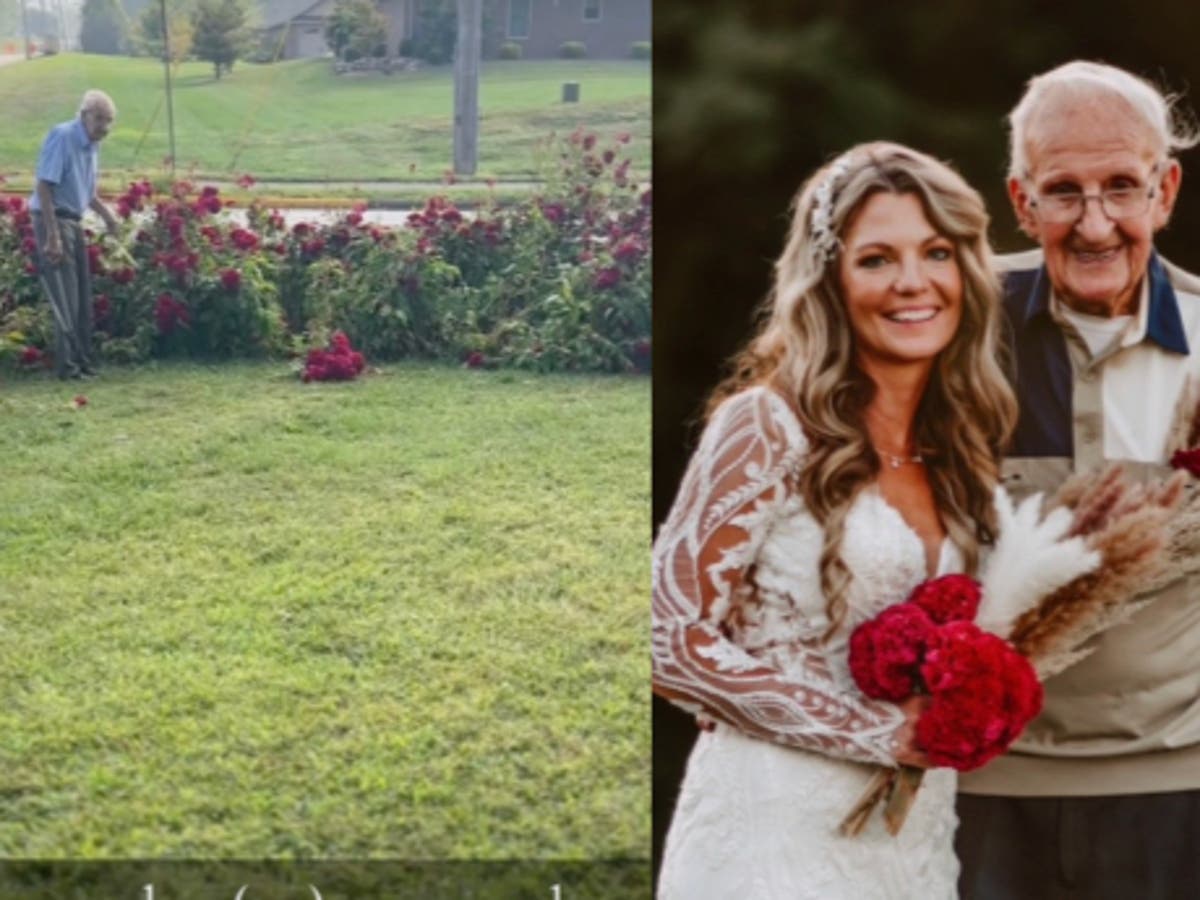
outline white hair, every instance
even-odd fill
[[[1146,135],[1160,154],[1166,156],[1200,143],[1200,135],[1193,117],[1178,109],[1179,95],[1165,93],[1152,83],[1114,66],[1084,61],[1072,61],[1031,79],[1022,98],[1009,116],[1010,132],[1010,177],[1023,177],[1029,174],[1028,146],[1030,126],[1042,109],[1052,101],[1080,103],[1107,98],[1121,100],[1129,113],[1143,122]]]
[[[114,102],[108,94],[98,89],[89,89],[84,94],[80,102],[78,111],[80,115],[89,111],[106,111],[110,116],[115,117],[116,109]]]

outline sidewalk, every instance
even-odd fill
[[[215,185],[223,196],[234,200],[239,207],[255,201],[264,206],[277,208],[334,209],[348,208],[365,203],[368,209],[387,210],[407,210],[422,207],[431,196],[446,196],[461,208],[470,209],[493,200],[502,205],[519,200],[542,186],[542,182],[531,180],[486,181],[482,180],[429,181],[361,181],[257,180],[250,188],[243,188],[234,180],[195,178],[195,185]],[[32,190],[10,176],[6,183],[0,185],[0,198],[7,196],[28,197]],[[110,200],[113,192],[111,187],[102,185],[101,195]]]

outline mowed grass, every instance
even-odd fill
[[[348,384],[302,385],[279,363],[111,370],[84,388],[88,405],[74,409],[74,389],[36,377],[0,385],[0,856],[34,858],[646,858],[649,838],[649,712],[647,642],[649,454],[648,379],[540,377],[407,365]]]
[[[453,66],[434,67],[404,73],[334,76],[329,60],[297,60],[268,65],[237,64],[232,75],[214,81],[210,64],[194,61],[180,65],[173,83],[177,163],[181,171],[212,178],[251,174],[260,179],[439,180],[451,166],[453,147]],[[565,134],[581,126],[609,137],[628,131],[634,171],[647,175],[650,167],[650,65],[643,61],[533,61],[485,62],[481,71],[480,94],[479,178],[526,178],[540,176],[537,145],[551,133]],[[39,146],[49,126],[73,117],[81,94],[92,86],[111,93],[119,109],[115,128],[102,146],[102,169],[112,180],[160,171],[169,150],[163,69],[158,61],[74,53],[0,67],[0,110],[4,110],[4,127],[0,131],[0,173],[31,179]],[[562,104],[560,86],[569,80],[580,83],[581,103]]]

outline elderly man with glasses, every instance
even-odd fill
[[[1172,100],[1148,83],[1112,66],[1073,62],[1033,79],[1012,115],[1009,192],[1020,226],[1041,248],[1009,259],[1005,290],[1020,418],[1004,480],[1011,491],[1052,490],[1072,473],[1120,461],[1130,470],[1161,476],[1180,417],[1191,415],[1200,385],[1200,280],[1166,263],[1154,252],[1153,235],[1167,224],[1180,187],[1182,169],[1171,153],[1197,144],[1197,134],[1172,112]],[[965,900],[1012,900],[1200,897],[1200,583],[1172,584],[1129,622],[1103,634],[1093,655],[1046,683],[1045,708],[1010,754],[960,779],[958,848],[963,867],[960,888]]]
[[[52,309],[55,331],[55,369],[60,378],[80,378],[94,376],[92,298],[86,237],[81,222],[84,212],[90,208],[103,219],[109,232],[116,233],[118,222],[97,194],[99,144],[107,135],[115,117],[115,104],[105,92],[91,89],[83,95],[77,118],[52,127],[44,140],[36,165],[36,185],[30,204],[37,241],[37,260],[40,280]]]

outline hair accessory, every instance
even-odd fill
[[[836,254],[839,242],[836,234],[832,228],[832,217],[836,182],[850,170],[850,161],[849,156],[843,155],[832,164],[826,176],[814,193],[814,202],[810,221],[811,241],[815,256],[822,264],[827,264]]]

